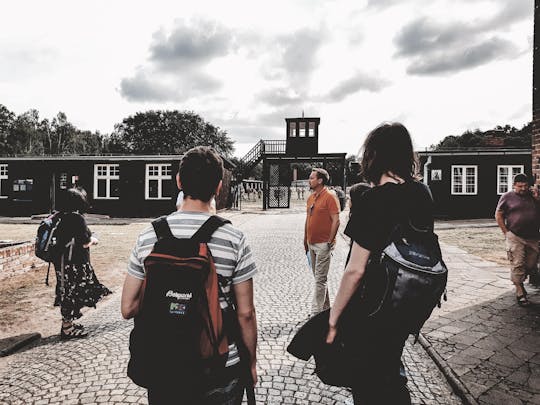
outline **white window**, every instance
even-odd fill
[[[0,164],[0,198],[7,198],[8,184],[8,165],[6,164]]]
[[[497,168],[497,193],[500,195],[507,192],[512,190],[513,182],[513,177],[518,174],[524,172],[524,165],[499,165]]]
[[[119,192],[119,164],[96,164],[94,167],[94,199],[118,199],[120,195]]]
[[[451,195],[473,195],[477,194],[477,166],[455,165],[457,166],[452,166]]]
[[[171,164],[146,164],[146,175],[145,198],[147,199],[170,199],[172,195],[173,183],[172,185]]]
[[[304,122],[300,122],[299,125],[299,137],[305,137],[306,135],[306,123]]]
[[[290,125],[290,137],[296,137],[296,124],[295,122],[291,122]]]
[[[314,137],[315,135],[315,122],[309,122],[308,132],[308,136],[310,137]]]

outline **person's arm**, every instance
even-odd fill
[[[337,326],[340,316],[354,293],[358,287],[365,272],[366,267],[371,252],[354,242],[352,247],[351,256],[345,270],[333,305],[330,310],[329,321],[329,330],[326,341],[329,344],[334,341],[337,331]]]
[[[340,222],[339,217],[339,213],[334,213],[336,214],[331,214],[331,218],[332,222],[330,232],[330,237],[328,242],[332,247],[335,243],[335,240],[337,232],[339,228]]]
[[[256,358],[257,334],[257,329],[256,314],[253,299],[253,279],[250,279],[234,285],[234,290],[237,306],[237,315],[240,327],[241,336],[250,356],[250,368],[254,385],[257,381]]]
[[[135,277],[127,273],[122,292],[121,303],[121,313],[124,319],[130,319],[134,317],[138,313],[142,299],[143,293],[143,280]]]
[[[508,231],[508,230],[505,223],[504,212],[500,210],[496,210],[495,217],[496,221],[498,225],[502,231],[505,236]]]

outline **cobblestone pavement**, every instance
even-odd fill
[[[443,245],[443,254],[449,269],[448,302],[444,303],[442,309],[435,311],[423,330],[424,335],[439,354],[444,359],[477,401],[482,404],[497,405],[540,404],[540,289],[527,286],[530,299],[535,305],[528,308],[520,308],[515,301],[514,289],[509,280],[509,269],[469,254],[459,248]]]
[[[260,380],[256,390],[258,404],[341,404],[352,403],[349,392],[344,389],[324,385],[313,375],[314,364],[297,360],[284,351],[295,331],[307,318],[311,300],[312,280],[302,250],[302,239],[304,215],[296,213],[274,215],[232,214],[231,218],[235,224],[245,231],[254,252],[259,268],[255,283],[255,292],[259,330],[258,363]],[[119,313],[119,295],[90,313],[81,320],[92,334],[85,340],[60,342],[56,336],[46,339],[38,345],[15,355],[8,369],[0,379],[0,403],[13,404],[72,404],[105,403],[109,404],[146,403],[146,391],[134,385],[126,376],[128,335],[133,323],[122,320]],[[405,365],[409,373],[409,386],[414,404],[461,404],[460,400],[453,394],[444,377],[419,344],[413,345],[408,343],[404,352]],[[333,259],[329,281],[331,296],[335,295],[347,252],[346,242],[340,237]]]

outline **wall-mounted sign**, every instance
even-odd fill
[[[431,181],[438,181],[442,180],[442,170],[440,169],[434,169],[432,170],[431,171]]]

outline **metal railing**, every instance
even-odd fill
[[[286,154],[286,140],[260,140],[241,160],[244,165],[246,170],[250,170],[252,168],[259,162],[263,154]]]

